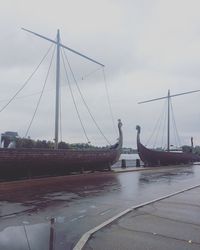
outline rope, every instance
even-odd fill
[[[101,68],[98,68],[81,77],[81,80],[84,80],[92,75],[101,69],[103,67],[99,67]]]
[[[175,138],[176,136],[178,146],[180,147],[181,146],[181,142],[179,134],[177,129],[176,122],[174,114],[173,106],[171,102],[172,117],[173,124],[174,128]]]
[[[66,77],[70,91],[72,98],[74,106],[76,110],[77,115],[82,128],[87,141],[89,143],[90,141],[88,137],[84,126],[79,112],[78,108],[76,104],[74,95],[72,89],[71,84],[69,80],[69,78],[66,67],[63,54],[63,49],[61,49],[61,55],[65,71]]]
[[[16,92],[13,96],[0,110],[1,113],[15,98],[24,88],[28,83],[36,72],[42,63],[49,53],[53,45],[51,45],[49,49],[48,49],[46,53],[38,65],[32,73],[27,79],[20,89]]]
[[[174,140],[173,145],[174,143],[177,147],[178,146],[177,141],[177,135],[175,129],[174,119],[172,118],[174,118],[173,115],[172,103],[170,103],[170,108],[171,112],[172,116],[171,114],[172,119],[173,133]]]
[[[165,102],[163,106],[163,107],[159,116],[154,127],[152,132],[150,136],[145,145],[148,145],[151,140],[155,134],[158,126],[159,126],[160,123],[163,115],[163,113],[166,113],[164,112],[165,106]],[[155,145],[155,142],[154,143]]]
[[[164,150],[166,145],[166,143],[164,146],[164,137],[166,129],[166,124],[167,114],[168,113],[164,112],[164,117],[163,128],[162,133],[161,146]]]
[[[111,104],[110,97],[109,95],[108,86],[105,73],[104,67],[102,67],[103,74],[105,86],[107,99],[110,113],[112,121],[113,127],[117,134],[117,131],[114,120],[114,117]]]
[[[36,114],[40,103],[41,99],[43,95],[44,91],[47,81],[49,74],[53,59],[55,52],[55,48],[54,46],[54,51],[53,51],[49,67],[47,73],[43,86],[42,90],[37,103],[34,113],[30,122],[27,130],[25,134],[25,138],[26,137],[30,129]]]
[[[161,122],[163,115],[164,112],[162,112],[160,120],[158,127],[157,133],[155,139],[153,147],[154,149],[156,144],[157,144],[157,140],[160,133],[161,127]]]
[[[62,114],[61,107],[62,109],[61,100],[61,94],[60,97],[60,105],[59,103],[60,107],[60,139],[62,142]]]
[[[71,73],[75,83],[78,91],[86,108],[91,118],[96,126],[100,133],[109,145],[111,145],[109,141],[103,133],[96,121],[89,108],[84,98],[79,86],[77,81],[72,70],[71,66],[65,53],[65,52],[64,50],[64,55]]]
[[[14,98],[17,99],[21,99],[33,96],[38,95],[42,92],[40,91],[36,91],[38,92],[35,92],[31,94],[24,95]],[[99,68],[97,69],[93,71],[92,71],[86,75],[81,77],[80,76],[80,80],[84,81],[86,78],[90,76],[102,68]],[[0,99],[0,102],[5,102],[11,99],[6,98],[8,99]],[[46,92],[49,91],[53,91],[56,89],[54,88],[48,88],[50,89],[46,90]],[[60,87],[62,87],[66,85],[62,85],[61,83]]]

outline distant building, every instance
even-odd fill
[[[18,137],[18,133],[17,132],[7,131],[5,132],[1,135],[5,135],[4,136],[13,138],[14,136],[14,138]]]
[[[137,153],[137,150],[136,149],[128,148],[123,148],[122,151],[123,154],[128,154]]]
[[[16,140],[17,137],[18,139],[18,134],[17,132],[7,131],[1,134],[1,146],[3,143],[3,147],[8,147],[10,143]]]

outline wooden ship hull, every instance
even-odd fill
[[[137,131],[137,147],[140,158],[144,163],[145,166],[150,166],[152,167],[157,166],[176,165],[187,164],[200,161],[200,157],[199,156],[192,153],[178,152],[174,152],[158,151],[146,148],[140,141],[140,127],[138,126],[136,127]]]
[[[96,170],[110,170],[111,165],[115,163],[119,158],[120,154],[119,149],[98,150],[65,150],[57,149],[59,150],[37,149],[0,149],[0,180],[14,180],[18,179],[39,177],[54,176],[63,175],[68,174],[72,172],[77,172],[87,170],[95,171]]]
[[[111,166],[119,159],[121,152],[123,137],[121,128],[122,124],[120,120],[118,124],[119,132],[119,138],[118,142],[114,145],[108,148],[102,149],[83,150],[57,149],[34,149],[0,148],[0,181],[11,180],[23,179],[28,178],[40,178],[50,176],[56,176],[70,174],[71,172],[94,171],[98,171],[111,170]]]

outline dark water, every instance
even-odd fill
[[[35,250],[71,249],[81,236],[85,232],[132,205],[136,205],[195,185],[200,184],[200,166],[189,166],[170,169],[156,169],[152,171],[131,172],[116,174],[112,173],[98,174],[87,176],[73,176],[57,182],[53,181],[47,184],[38,184],[34,187],[30,184],[21,188],[20,185],[13,189],[4,193],[1,188],[0,199],[0,250],[24,250],[28,249]]]

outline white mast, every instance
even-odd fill
[[[168,90],[168,97],[167,95],[168,103],[168,113],[167,128],[167,149],[168,153],[170,150],[170,90]]]
[[[60,33],[58,29],[57,34],[57,51],[56,68],[56,97],[55,114],[55,143],[54,148],[57,149],[58,149],[58,142],[59,120],[59,109],[60,91]]]
[[[39,37],[49,41],[56,44],[57,48],[56,70],[56,92],[55,117],[55,144],[54,148],[57,149],[58,149],[59,130],[59,117],[60,91],[60,49],[61,47],[70,51],[74,53],[103,67],[104,67],[104,65],[76,51],[60,43],[60,32],[58,28],[57,33],[57,37],[56,41],[55,41],[44,36],[26,29],[22,28],[22,29]]]

